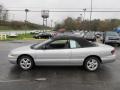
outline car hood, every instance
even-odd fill
[[[29,46],[23,46],[15,49],[11,51],[12,53],[19,52],[23,52],[31,50],[30,46],[32,45],[27,45]]]

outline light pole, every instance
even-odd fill
[[[11,21],[14,21],[15,18],[15,14],[12,14],[12,18]]]
[[[90,31],[92,29],[91,26],[92,28],[91,24],[92,18],[92,14],[93,4],[93,0],[91,0],[91,5],[90,16],[90,29],[89,27]]]
[[[29,9],[25,9],[25,33],[26,35],[27,23],[28,15]]]
[[[53,26],[53,20],[51,20],[51,30]]]

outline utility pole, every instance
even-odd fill
[[[91,24],[92,18],[92,14],[93,4],[93,0],[91,0],[91,5],[90,16],[90,23],[89,27],[91,28],[89,28],[91,31],[92,27],[91,29],[92,26]]]
[[[84,11],[83,22],[83,30],[85,31],[85,22],[86,10],[88,9],[84,8],[83,11]],[[85,33],[86,32],[84,32],[84,33]]]
[[[83,9],[84,13],[83,21],[85,21],[86,11],[88,9],[85,8]]]
[[[80,19],[81,23],[83,21],[83,17],[81,13],[80,15],[81,21]]]

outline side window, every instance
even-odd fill
[[[79,43],[78,42],[74,40],[70,40],[70,48],[80,48],[81,47]]]
[[[58,40],[51,42],[47,47],[47,49],[62,49],[69,48],[68,41],[69,40]]]

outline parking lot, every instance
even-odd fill
[[[116,47],[117,58],[116,62],[108,64],[102,65],[101,66],[99,70],[95,72],[88,72],[83,69],[83,67],[75,66],[61,66],[63,67],[57,66],[58,67],[46,66],[36,67],[30,71],[24,71],[20,69],[16,66],[9,63],[8,60],[7,56],[10,51],[11,50],[18,47],[30,44],[37,42],[42,42],[40,41],[6,41],[2,42],[1,40],[0,45],[0,90],[119,90],[120,86],[120,47]]]

